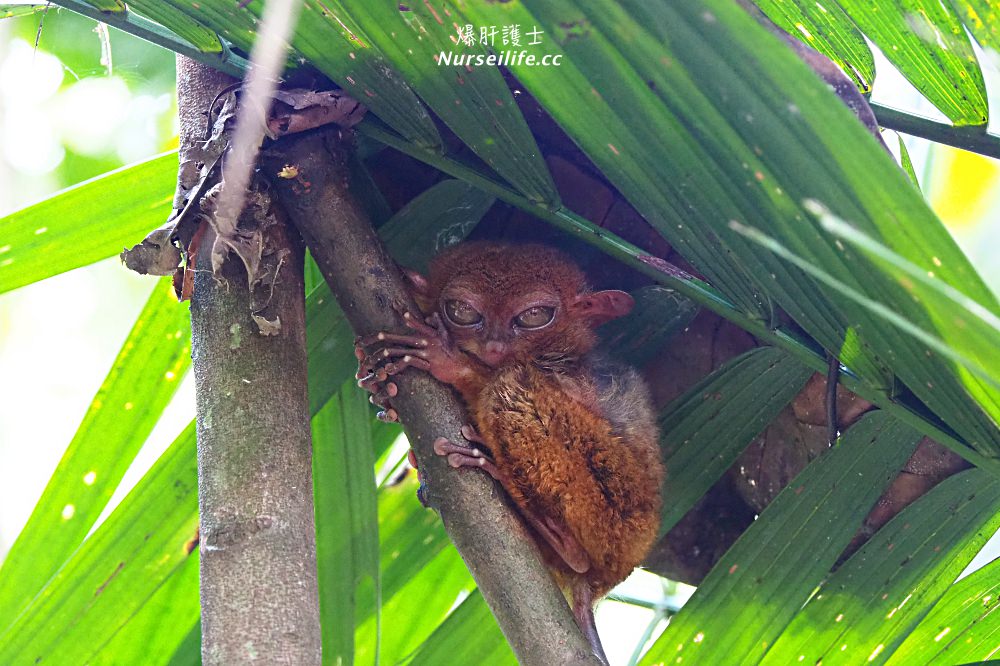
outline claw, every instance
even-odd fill
[[[477,432],[471,424],[466,424],[461,427],[461,433],[465,439],[471,442],[483,445],[488,445],[485,441]]]
[[[479,467],[496,479],[500,479],[499,473],[491,457],[485,452],[479,449],[456,444],[443,437],[439,437],[433,443],[433,450],[438,455],[446,457],[449,465],[455,468],[466,467]]]

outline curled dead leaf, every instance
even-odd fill
[[[181,263],[181,251],[172,243],[172,236],[174,229],[174,223],[169,223],[151,232],[138,244],[121,252],[120,257],[125,266],[131,270],[143,275],[155,275],[160,276],[173,275]]]
[[[346,129],[355,125],[366,115],[367,108],[357,101],[338,90],[330,91],[317,91],[305,89],[294,89],[290,90],[280,90],[275,93],[275,103],[267,123],[267,135],[273,140],[285,135],[304,131],[329,124],[336,124]]]
[[[255,314],[251,315],[256,324],[261,335],[265,336],[278,335],[281,330],[281,324],[280,317],[277,317],[272,321],[263,316]]]

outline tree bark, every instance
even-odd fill
[[[427,485],[429,505],[440,512],[446,530],[464,559],[511,646],[522,665],[599,664],[574,622],[566,601],[542,563],[536,546],[504,501],[502,491],[487,476],[475,470],[454,470],[432,451],[432,441],[440,435],[461,442],[460,428],[467,417],[453,393],[426,374],[409,370],[394,379],[400,389],[392,404],[403,422]],[[383,330],[406,331],[401,316],[402,311],[419,312],[406,289],[400,271],[386,251],[349,190],[345,148],[332,131],[291,137],[263,157],[264,174],[274,182],[276,196],[294,225],[298,227],[356,334],[368,334]]]
[[[251,315],[251,297],[243,264],[231,256],[214,275],[211,266],[211,230],[200,243],[191,302],[193,363],[196,384],[201,564],[202,658],[205,664],[261,663],[319,665],[321,654],[311,471],[311,440],[306,381],[305,317],[301,246],[280,222],[265,228],[268,246],[288,254],[274,280],[268,318],[279,317],[280,327],[275,335],[263,336]],[[181,123],[181,163],[185,163],[185,150],[204,138],[207,111],[214,96],[233,80],[183,57],[178,58],[178,86]]]

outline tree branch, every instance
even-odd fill
[[[432,440],[442,435],[461,442],[460,428],[467,418],[452,392],[425,374],[407,370],[395,380],[400,390],[393,403],[401,418],[427,484],[429,505],[439,510],[446,529],[469,568],[521,664],[598,664],[572,617],[566,601],[542,563],[536,546],[505,502],[501,490],[485,475],[472,470],[456,471],[432,451]],[[264,171],[274,184],[276,196],[293,223],[299,228],[353,329],[361,335],[384,330],[406,331],[400,315],[402,311],[419,312],[404,285],[403,277],[349,191],[345,162],[347,150],[334,133],[315,133],[288,138],[263,156]]]
[[[988,132],[986,126],[957,127],[953,125],[936,121],[916,114],[905,112],[882,104],[871,103],[870,105],[882,127],[990,157],[1000,160],[1000,136]]]
[[[311,440],[307,391],[302,249],[277,219],[262,226],[266,205],[258,196],[240,219],[257,225],[262,232],[263,257],[278,257],[276,271],[268,274],[270,294],[266,307],[270,320],[278,322],[276,335],[261,335],[253,318],[253,299],[243,264],[232,254],[214,274],[211,264],[212,231],[208,225],[198,253],[191,306],[193,366],[196,382],[201,562],[202,656],[205,664],[232,664],[258,660],[264,663],[320,664],[320,635],[311,472]],[[233,80],[185,58],[178,58],[178,84],[181,119],[181,163],[185,165],[185,153],[203,139],[206,111],[217,93]]]

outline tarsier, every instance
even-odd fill
[[[630,312],[634,300],[624,291],[590,291],[582,271],[559,251],[540,245],[514,245],[492,242],[468,242],[450,248],[433,259],[428,278],[409,272],[414,296],[423,313],[404,315],[412,336],[381,332],[358,341],[359,385],[374,393],[372,401],[385,408],[381,418],[396,419],[390,400],[399,392],[391,376],[409,367],[428,372],[460,393],[473,423],[461,431],[468,444],[437,438],[433,449],[454,467],[478,467],[499,481],[526,522],[558,584],[570,597],[574,616],[598,657],[607,662],[594,624],[593,605],[632,572],[648,552],[659,530],[661,476],[657,430],[645,385],[635,371],[595,351],[597,325]]]

